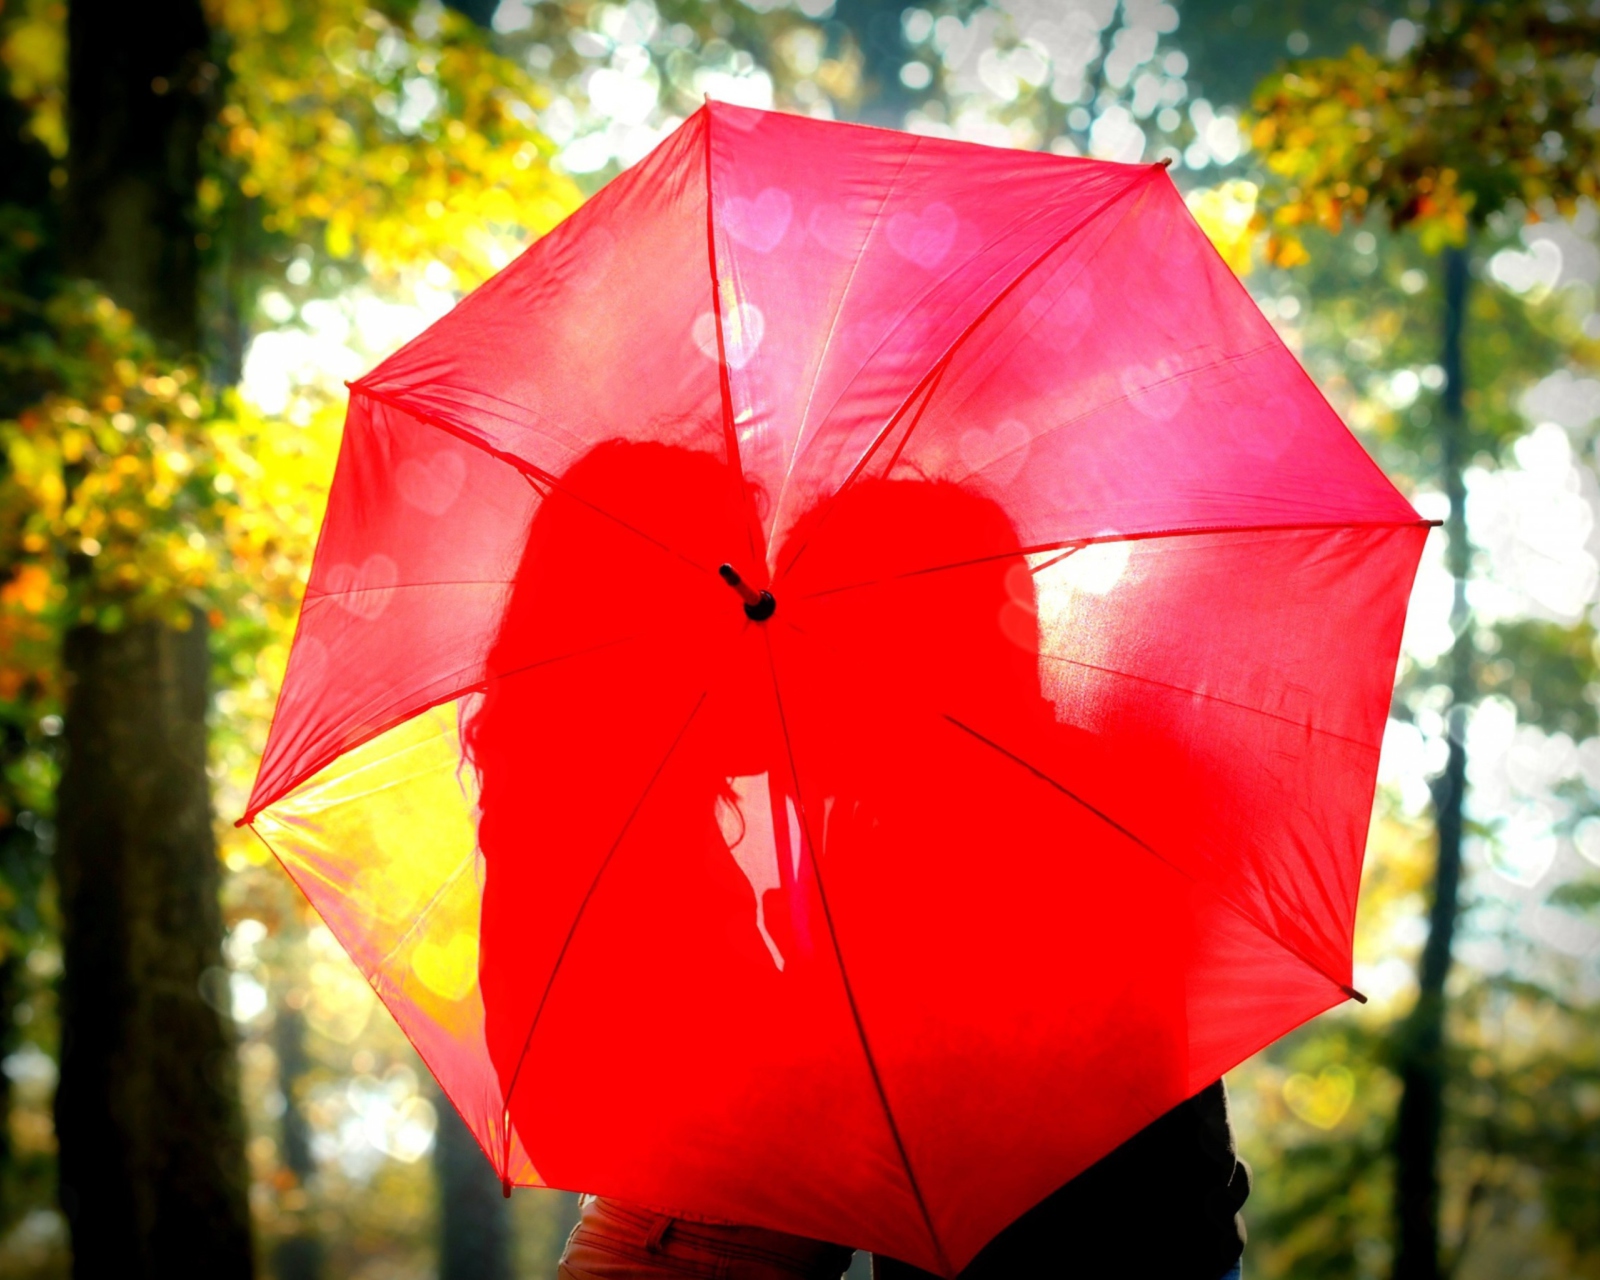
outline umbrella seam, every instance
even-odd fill
[[[954,273],[949,271],[946,275],[928,285],[912,304],[908,306],[896,320],[896,327],[891,329],[882,336],[865,361],[835,399],[828,411],[830,414],[840,398],[854,386],[867,366],[883,349],[900,324],[919,310],[928,299],[935,297]],[[1040,212],[1015,220],[1000,233],[992,237],[982,248],[977,256],[981,255],[1002,242],[1032,221],[1041,221],[1050,217],[1055,210],[1053,206]],[[896,410],[895,417],[904,413],[907,407],[920,393],[926,381],[926,374],[919,378],[917,386]],[[1022,269],[1023,274],[1034,264],[1030,263]],[[995,272],[991,272],[985,283],[994,277]],[[807,417],[809,417],[810,401],[808,396]],[[1010,286],[1006,285],[1002,290],[1002,296]],[[781,514],[781,502],[775,509]],[[917,135],[919,142],[924,135]],[[798,444],[794,456],[798,456]],[[914,143],[912,150],[914,152],[917,147]],[[926,400],[922,406],[926,408]],[[817,375],[820,377],[820,367]],[[911,158],[908,153],[907,161]],[[931,397],[931,388],[928,393]]]
[[[400,951],[424,925],[445,896],[476,862],[477,852],[476,847],[463,857],[396,941],[374,965],[374,971],[381,973]]]
[[[914,135],[911,144],[886,188],[853,261],[813,374],[777,500],[774,504],[774,528],[778,527],[795,464],[799,457],[816,392],[846,305],[867,250],[885,211],[920,144],[920,136]]]
[[[540,434],[552,438],[563,429],[550,424],[535,426],[509,412],[499,412],[490,405],[499,405],[523,415],[530,413],[530,406],[478,388],[462,386],[445,380],[441,377],[421,386],[399,385],[397,389],[387,391],[363,379],[346,382],[348,388],[373,394],[397,396],[404,392],[414,394],[422,401],[438,405],[441,409],[462,408],[489,415],[509,427],[532,434]],[[443,392],[453,393],[449,396],[437,394]]]
[[[899,1126],[894,1117],[848,974],[816,854],[816,844],[810,833],[809,810],[801,793],[798,766],[790,734],[769,633],[764,631],[763,639],[766,645],[779,720],[804,827],[805,841],[812,848],[811,868],[850,1013],[868,1070],[909,1185],[942,1271],[948,1275],[951,1271],[949,1260],[934,1225],[921,1187],[912,1167]]]
[[[1205,889],[1263,936],[1351,997],[1366,1001],[1350,985],[1334,977],[1299,950],[1266,926],[1252,914],[1207,879],[1202,879],[1168,858],[1109,815],[1074,792],[1049,774],[977,730],[946,713],[944,717],[949,723],[1050,786],[1192,884]]]
[[[579,905],[547,979],[504,1094],[503,1139],[509,1159],[511,1124],[511,1103],[536,1030],[563,963],[600,881],[635,820],[703,705],[710,692],[709,688],[702,692],[649,779],[597,869]],[[503,1180],[509,1176],[509,1163],[501,1172]]]
[[[262,843],[292,881],[299,889],[323,924],[338,939],[340,930],[335,927],[335,923],[316,901],[306,892],[294,870],[268,839],[252,823],[248,824],[251,831]],[[395,1017],[395,1024],[439,1086],[440,1090],[462,1118],[486,1158],[494,1163],[494,1156],[461,1112],[460,1108],[439,1080],[438,1076],[417,1038],[399,1019]],[[374,975],[367,972],[352,957],[352,961],[369,987],[380,1001],[384,1001],[384,992],[380,990]],[[510,1151],[508,1146],[505,1156],[505,1168],[509,1171]],[[326,877],[315,875],[316,879],[325,884],[330,884]],[[315,874],[306,866],[308,873]],[[342,939],[339,945],[344,946]]]
[[[1132,402],[1134,395],[1180,384],[1205,373],[1244,363],[1257,356],[1277,350],[1271,343],[1264,343],[1242,352],[1234,352],[1178,372],[1141,386],[1136,393],[1126,391],[1068,418],[1053,423],[1036,437],[1031,437],[1025,445],[1017,446],[995,455],[975,471],[970,472],[962,479],[981,474],[986,469],[1024,449],[1030,449],[1041,440],[1047,439],[1059,432],[1078,425],[1109,409]],[[964,401],[949,405],[952,417],[956,416]],[[890,467],[901,451],[898,447]]]
[[[1366,752],[1376,754],[1382,749],[1378,746],[1313,724],[1300,721],[1248,704],[1199,690],[1122,670],[1053,654],[1040,650],[1038,656],[1049,661],[1079,667],[1193,696],[1244,711],[1357,747]]]
[[[505,463],[526,477],[535,478],[557,492],[585,506],[660,549],[681,559],[695,568],[708,574],[714,573],[713,569],[571,490],[550,472],[516,455],[495,447],[441,415],[409,405],[403,399],[388,392],[380,392],[370,387],[352,384],[349,390],[367,397],[391,409],[439,429]]]
[[[303,601],[308,602],[319,599],[332,599],[363,594],[411,589],[445,587],[460,585],[483,585],[512,586],[513,582],[507,579],[481,579],[477,580],[446,580],[399,583],[348,588],[336,591],[314,590],[308,587],[303,596]]]
[[[1082,231],[1091,226],[1118,201],[1149,181],[1150,172],[1140,172],[1125,186],[1109,197],[1078,223],[1046,247],[1017,273],[951,342],[902,401],[836,491],[828,498],[827,505],[812,532],[783,569],[786,574],[791,571],[844,492],[851,486],[901,420],[907,409],[932,380],[940,376],[963,344],[1008,296],[1045,261]]]
[[[1382,469],[1375,458],[1355,436],[1305,367],[1269,321],[1268,326],[1272,336],[1267,345],[1287,355],[1296,373],[1341,425],[1370,468],[1393,496],[1409,506],[1409,502]],[[1260,309],[1237,273],[1233,271],[1204,230],[1171,179],[1168,173],[1168,187],[1189,223],[1191,238],[1199,244],[1201,253],[1209,252],[1224,267],[1224,273],[1236,293],[1243,296],[1252,311],[1260,315]]]
[[[359,764],[345,773],[320,783],[311,780],[295,797],[302,802],[311,801],[316,808],[327,808],[327,804],[318,800],[319,795],[340,783],[351,784],[375,769],[387,766],[396,766],[408,756],[432,745],[431,741],[425,739],[412,742],[389,755]],[[430,770],[425,768],[411,773],[374,784],[363,784],[360,790],[338,792],[336,800],[330,803],[345,804],[368,800],[400,786],[405,786]],[[430,711],[438,709],[442,702],[418,712],[412,719],[419,719]]]
[[[247,810],[246,814],[236,821],[235,826],[248,825],[265,810],[282,799],[336,760],[387,732],[435,708],[486,686],[485,678],[465,685],[452,685],[449,691],[413,709],[385,720],[370,730],[365,730],[353,739],[341,741],[337,748],[314,758],[314,762],[296,773],[269,798]],[[638,636],[628,636],[530,663],[502,674],[515,675],[543,666],[570,660],[635,640]],[[454,681],[475,668],[461,667],[446,678]]]
[[[1254,706],[1195,689],[1120,670],[1049,653],[1041,649],[1037,651],[1036,656],[1049,661],[1082,667],[1099,672],[1161,687],[1255,714],[1351,745],[1373,754],[1380,753],[1381,747],[1315,725],[1294,720]],[[792,618],[785,618],[785,623],[791,630],[815,643],[824,645],[840,658],[849,658],[844,650],[794,623]]]
[[[765,572],[767,560],[758,547],[756,533],[756,514],[751,503],[739,449],[738,438],[733,419],[731,375],[727,361],[722,315],[722,302],[715,233],[711,128],[713,116],[709,97],[703,109],[705,116],[705,184],[708,272],[710,277],[711,305],[717,343],[719,380],[725,448],[734,473],[735,501],[746,529],[752,568]]]
[[[1230,900],[1208,881],[1199,879],[1184,871],[1119,824],[1063,786],[1052,777],[971,728],[949,714],[918,702],[913,705],[960,728],[1009,758],[1105,821],[1171,869],[1177,872],[1194,883],[1206,888],[1260,932],[1270,938],[1325,978],[1335,982],[1348,996],[1366,1004],[1366,997],[1352,987],[1339,983],[1318,966]],[[1240,703],[1236,703],[1175,685],[1168,687],[1180,692],[1192,693],[1196,696],[1215,700],[1248,712],[1253,712],[1275,719],[1282,719],[1269,712]],[[849,657],[838,646],[799,627],[789,618],[787,622],[788,627],[814,644],[822,645],[841,658]],[[1302,725],[1306,729],[1352,745],[1364,748],[1375,755],[1379,748],[1369,746],[1354,739],[1309,725]],[[1095,668],[1113,674],[1139,680],[1143,678],[1109,668]],[[1342,917],[1343,912],[1333,911],[1333,915]],[[1051,658],[1052,655],[1041,653],[1040,657]],[[1320,882],[1317,890],[1324,892]],[[1288,723],[1298,725],[1296,721],[1284,721]],[[1093,664],[1078,664],[1088,666]]]
[[[1032,545],[971,559],[908,570],[898,574],[825,588],[794,597],[799,600],[810,600],[848,591],[864,589],[914,577],[976,566],[994,561],[1070,548],[1077,549],[1094,545],[1228,534],[1321,532],[1402,529],[1437,526],[1441,521],[1419,519],[1411,521],[1347,521],[1294,524],[1271,524],[1240,526],[1217,525],[1086,536]]]

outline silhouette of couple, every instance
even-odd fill
[[[862,477],[796,523],[779,549],[776,617],[753,623],[715,567],[726,561],[757,582],[764,573],[749,529],[755,504],[717,455],[686,448],[617,440],[598,445],[546,486],[489,660],[485,693],[465,724],[467,750],[480,779],[479,842],[485,866],[480,951],[487,1038],[505,1101],[506,1131],[537,1136],[529,1152],[547,1182],[611,1192],[588,1198],[560,1267],[569,1280],[633,1277],[838,1278],[852,1256],[847,1247],[651,1207],[647,1187],[672,1185],[695,1140],[672,1113],[725,1094],[728,1116],[742,1115],[740,1060],[818,1009],[840,1009],[838,929],[889,930],[891,922],[836,920],[820,885],[896,848],[984,848],[984,806],[933,806],[926,797],[963,782],[915,719],[931,709],[954,721],[974,707],[1012,743],[1068,733],[1040,691],[1037,610],[1028,563],[1002,507],[965,483]],[[964,1271],[970,1277],[1107,1273],[1219,1280],[1239,1259],[1248,1171],[1235,1159],[1220,1082],[1170,1112],[1011,1225]],[[709,1022],[695,1006],[702,981],[742,1015]],[[679,989],[662,992],[640,955],[658,955]],[[794,1071],[847,1070],[819,1046]],[[923,1276],[908,1264],[877,1258],[875,1275]],[[778,1124],[765,1141],[782,1144],[781,1123],[752,1108],[750,1124]],[[886,736],[884,725],[903,703],[910,722]]]

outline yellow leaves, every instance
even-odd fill
[[[21,513],[20,547],[33,558],[28,583],[42,572],[62,590],[71,585],[72,615],[86,620],[133,616],[187,617],[187,607],[213,589],[223,561],[213,540],[220,524],[208,484],[218,462],[201,423],[207,407],[193,389],[193,372],[160,364],[125,314],[95,295],[74,290],[50,302],[48,310],[59,348],[60,386],[25,415],[0,425],[0,444],[12,488],[6,505]],[[71,556],[82,557],[77,568],[67,572]]]
[[[1255,214],[1259,191],[1255,183],[1243,180],[1231,180],[1216,187],[1195,189],[1186,198],[1186,203],[1199,224],[1232,270],[1239,275],[1248,274],[1252,264],[1252,249],[1257,233]]]
[[[1481,6],[1462,22],[1433,17],[1411,51],[1391,65],[1358,48],[1341,59],[1305,62],[1261,86],[1250,133],[1269,173],[1279,180],[1263,193],[1274,230],[1311,223],[1335,230],[1347,219],[1381,206],[1393,227],[1413,226],[1429,249],[1462,243],[1470,226],[1514,201],[1528,207],[1543,199],[1569,200],[1600,188],[1600,139],[1592,109],[1592,87],[1600,72],[1592,21],[1570,14],[1554,18],[1531,6]]]
[[[1267,239],[1266,258],[1274,265],[1286,269],[1301,265],[1309,261],[1310,257],[1301,239],[1297,236],[1285,234],[1274,234]]]
[[[493,53],[469,22],[448,11],[426,25],[427,35],[352,0],[217,0],[213,10],[236,44],[230,102],[222,114],[225,152],[243,167],[240,189],[266,203],[268,227],[301,238],[320,237],[333,257],[361,256],[368,273],[380,277],[440,260],[464,288],[491,275],[512,247],[546,230],[578,204],[577,188],[547,165],[554,148],[536,129],[531,109],[542,101],[541,89],[520,66]]]
[[[53,586],[49,573],[40,565],[26,563],[0,591],[0,605],[7,608],[16,607],[29,614],[42,613],[50,601]]]
[[[65,91],[66,61],[65,6],[57,0],[23,0],[0,49],[0,62],[8,74],[10,93],[30,111],[28,130],[58,159],[66,155]]]

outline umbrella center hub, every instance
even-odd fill
[[[770,591],[755,589],[745,582],[731,564],[724,563],[717,571],[722,578],[741,598],[746,616],[753,621],[764,622],[772,616],[776,608],[775,598]]]

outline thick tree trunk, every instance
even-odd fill
[[[439,1280],[512,1280],[510,1204],[504,1196],[498,1176],[448,1099],[441,1094],[434,1099],[439,1118],[434,1157],[439,1203]]]
[[[64,227],[66,266],[74,273],[96,281],[150,333],[180,354],[194,353],[199,347],[198,298],[199,263],[195,219],[201,143],[217,81],[200,0],[72,0],[68,13],[68,180]]]
[[[1470,274],[1467,248],[1452,248],[1443,256],[1444,324],[1442,362],[1446,382],[1441,400],[1441,464],[1449,507],[1447,563],[1456,583],[1451,621],[1456,638],[1448,659],[1452,703],[1447,720],[1449,740],[1446,768],[1433,787],[1438,851],[1428,935],[1419,966],[1419,993],[1416,1007],[1401,1032],[1398,1060],[1402,1089],[1395,1134],[1396,1174],[1396,1239],[1395,1280],[1437,1280],[1440,1275],[1438,1225],[1438,1160],[1444,1113],[1446,988],[1458,911],[1466,773],[1464,734],[1475,674],[1473,636],[1466,594],[1471,552],[1466,529],[1464,471],[1468,454],[1462,346]]]
[[[62,1203],[71,1225],[75,1276],[246,1278],[253,1270],[232,1029],[199,996],[202,972],[220,963],[218,879],[206,770],[207,640],[202,618],[185,629],[138,621],[111,633],[80,625],[65,640],[66,758],[58,801],[58,859],[63,935],[61,1075],[56,1104]],[[173,353],[193,352],[199,334],[194,216],[200,145],[215,79],[200,0],[72,0],[68,15],[70,148],[64,229],[66,269],[99,283]]]
[[[76,1277],[246,1277],[252,1270],[244,1167],[232,1037],[199,992],[200,975],[219,961],[218,879],[206,774],[207,636],[198,624],[185,632],[142,622],[113,633],[78,627],[67,638],[66,765],[59,795],[58,841],[64,955],[61,1074],[56,1103],[62,1201],[71,1225]]]

